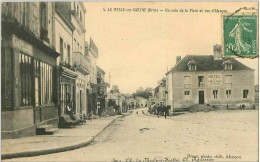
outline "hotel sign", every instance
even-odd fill
[[[217,86],[222,84],[222,75],[220,74],[209,74],[207,78],[207,82],[208,86]]]

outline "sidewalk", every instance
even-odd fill
[[[21,157],[25,157],[41,155],[66,151],[86,146],[93,142],[96,137],[104,130],[109,126],[114,123],[117,118],[121,118],[125,116],[130,114],[129,112],[125,114],[107,117],[103,117],[95,119],[91,121],[88,120],[84,125],[79,125],[75,128],[60,129],[53,135],[40,135],[34,136],[15,139],[2,139],[2,151],[1,155],[2,159],[7,159]]]

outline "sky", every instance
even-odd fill
[[[140,87],[150,87],[155,88],[159,80],[163,78],[165,73],[174,66],[175,62],[176,56],[195,55],[209,55],[213,54],[213,44],[222,44],[222,13],[209,13],[189,12],[185,13],[177,12],[164,12],[160,13],[156,12],[108,12],[107,8],[127,8],[131,9],[136,8],[170,9],[205,10],[213,10],[211,9],[226,10],[229,14],[242,7],[257,7],[257,2],[85,2],[85,6],[87,11],[86,16],[86,37],[93,39],[99,50],[99,57],[97,61],[98,66],[102,68],[106,73],[106,82],[109,82],[109,72],[110,74],[110,85],[118,85],[120,92],[127,93],[133,93]],[[258,59],[248,59],[237,59],[255,70],[256,77],[256,83],[258,76]]]

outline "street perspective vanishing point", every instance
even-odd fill
[[[258,1],[225,2],[221,1],[201,2],[133,2],[47,1],[38,1],[16,2],[6,1],[1,4],[1,160],[17,162],[181,162],[240,162],[255,162],[259,160],[258,152],[259,86],[258,80],[259,74],[258,62],[259,50]]]

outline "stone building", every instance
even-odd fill
[[[50,124],[57,125],[57,87],[56,60],[59,55],[55,49],[55,35],[54,30],[55,16],[54,3],[50,2],[3,2],[1,8],[2,20],[1,69],[1,92],[2,96],[1,101],[1,105],[2,111],[1,115],[2,129],[2,138],[15,138],[20,136],[33,135],[36,133],[36,127],[43,124]]]
[[[59,116],[65,113],[67,104],[71,104],[73,111],[75,111],[76,104],[75,99],[76,101],[75,92],[75,85],[77,77],[76,70],[73,65],[73,48],[72,50],[73,44],[73,33],[75,30],[75,26],[71,23],[70,19],[65,16],[60,8],[59,4],[57,3],[55,7],[55,30],[56,50],[59,54],[60,52],[60,57],[57,58],[57,64],[59,67],[59,73],[60,75],[58,79],[59,79],[60,86],[58,88],[59,100],[58,105],[59,107],[58,112]]]
[[[101,114],[105,109],[106,108],[108,107],[107,98],[106,100],[107,94],[107,89],[109,86],[109,84],[105,82],[105,74],[106,74],[104,70],[97,66],[97,95],[98,97],[97,104],[98,102],[97,107],[97,111],[100,116]]]
[[[153,99],[154,103],[157,103],[155,104],[160,103],[159,96],[159,87],[160,85],[157,86],[157,87],[153,89]]]
[[[97,93],[98,89],[97,84],[97,65],[96,60],[98,57],[99,56],[98,49],[91,37],[89,40],[89,42],[85,42],[85,51],[90,61],[89,68],[89,74],[87,77],[87,87],[88,105],[88,113],[92,113],[91,112],[96,115],[97,115],[97,97],[98,99]]]
[[[60,34],[62,30],[57,29],[58,34],[56,39],[61,50],[60,51],[61,55],[60,60],[64,62],[63,64],[68,64],[66,65],[73,68],[77,77],[73,85],[71,80],[69,84],[67,81],[61,80],[61,87],[60,91],[61,95],[61,107],[64,107],[69,97],[72,102],[72,108],[75,113],[87,113],[87,93],[86,89],[87,89],[86,77],[89,73],[89,66],[90,62],[89,58],[85,54],[85,35],[86,31],[85,26],[85,18],[86,10],[84,6],[83,2],[56,2],[56,11],[60,12],[59,16],[63,17],[63,21],[65,21],[66,25],[72,27],[73,25],[73,29],[66,29],[70,31],[64,31]],[[72,37],[66,37],[64,34],[67,32],[72,32]],[[72,53],[67,52],[72,50]],[[72,47],[71,45],[67,43],[71,43]]]
[[[188,55],[180,60],[180,57],[177,57],[176,64],[170,71],[166,73],[168,83],[166,83],[167,87],[166,91],[168,92],[167,103],[170,104],[173,109],[188,107],[195,105],[201,105],[208,104],[212,106],[218,106],[226,108],[249,108],[254,106],[255,95],[255,91],[254,86],[255,85],[254,70],[250,68],[238,61],[234,58],[221,58],[221,46],[215,45],[213,49],[214,55]]]
[[[159,81],[158,80],[158,85],[153,91],[153,96],[151,100],[156,104],[160,104],[167,105],[167,100],[166,100],[168,92],[166,89],[167,85],[166,86],[167,82],[166,83],[167,79],[168,78],[164,77]]]

